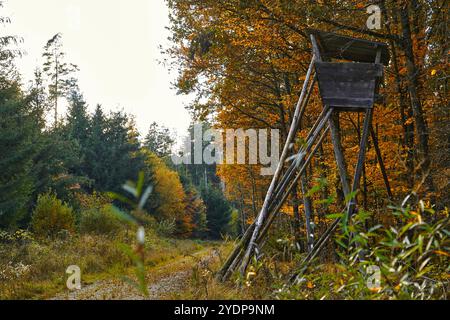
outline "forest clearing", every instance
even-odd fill
[[[448,0],[317,1],[247,0],[136,0],[135,5],[100,0],[96,3],[42,0],[41,4],[25,4],[23,0],[0,0],[0,224],[0,300],[448,300],[450,265],[449,215],[450,195],[450,144]],[[40,25],[27,6],[47,8]],[[112,12],[100,15],[108,5]]]

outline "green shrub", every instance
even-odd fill
[[[72,208],[67,205],[60,200],[52,193],[46,193],[38,197],[37,203],[32,216],[31,226],[33,231],[36,235],[45,237],[48,236],[53,237],[60,233],[65,231],[70,232],[74,232],[74,222],[75,220]]]
[[[356,214],[352,219],[352,223],[344,233],[337,237],[338,244],[341,248],[338,253],[342,262],[338,266],[349,276],[341,281],[345,283],[352,283],[356,285],[343,285],[337,290],[340,294],[352,297],[376,299],[385,299],[389,298],[426,300],[431,299],[446,299],[448,286],[449,256],[448,252],[449,244],[449,231],[450,221],[448,217],[448,212],[436,212],[433,208],[426,208],[422,200],[417,207],[393,208],[393,214],[398,221],[397,225],[392,226],[376,225],[366,231],[367,222],[370,218],[370,214],[363,212]],[[377,266],[380,270],[381,282],[379,287],[369,289],[366,284],[368,276],[366,270],[368,266]],[[434,216],[434,221],[427,222],[422,218],[428,214]]]
[[[94,191],[92,194],[82,193],[76,193],[76,197],[77,207],[81,210],[79,211],[85,210],[94,209],[92,208],[100,209],[104,206],[112,203],[112,200],[105,194]]]
[[[24,244],[34,241],[33,236],[29,231],[20,229],[13,233],[2,230],[0,230],[0,243],[13,243]]]
[[[164,220],[159,221],[157,225],[156,226],[156,230],[158,234],[165,237],[169,237],[173,235],[175,232],[176,228],[176,224],[175,220],[166,220],[162,219]]]
[[[138,210],[134,210],[129,213],[143,225],[143,226],[148,227],[153,229],[156,228],[158,223],[154,216],[152,216],[149,214],[143,211]]]
[[[450,221],[447,209],[437,212],[420,201],[418,205],[405,207],[392,207],[392,214],[396,220],[396,224],[384,225],[376,225],[368,228],[372,215],[362,209],[351,218],[351,222],[347,225],[343,223],[335,236],[339,258],[339,262],[335,264],[311,264],[307,272],[302,273],[302,278],[297,277],[295,285],[288,287],[278,285],[281,289],[275,293],[275,298],[280,299],[403,299],[412,300],[447,299],[448,289],[448,273],[450,269],[450,258],[449,249],[450,245],[449,232]],[[423,217],[428,215],[434,217],[427,222]],[[374,281],[376,272],[378,281]]]
[[[112,211],[112,205],[103,205],[100,209],[94,208],[82,211],[80,219],[80,230],[82,233],[103,234],[114,234],[119,232],[124,226],[124,222],[119,219]]]

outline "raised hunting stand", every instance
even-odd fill
[[[371,135],[389,198],[392,197],[389,183],[376,136],[372,126],[373,105],[381,98],[378,94],[383,77],[383,69],[389,62],[389,53],[387,44],[344,36],[333,33],[309,29],[308,33],[312,44],[312,57],[295,111],[288,136],[281,155],[280,160],[269,187],[261,210],[255,222],[249,226],[239,242],[223,265],[216,277],[224,282],[238,267],[243,276],[252,256],[259,253],[265,235],[290,193],[300,181],[304,195],[304,202],[307,203],[305,182],[303,176],[307,166],[330,130],[335,157],[344,195],[352,195],[346,207],[345,223],[354,214],[357,205],[354,194],[359,189],[360,181],[364,166],[368,136]],[[339,131],[339,112],[360,112],[365,114],[359,152],[352,184],[350,188]],[[323,105],[323,110],[307,136],[305,144],[301,146],[289,167],[281,174],[297,132],[314,86],[317,81]],[[310,208],[305,205],[308,254],[292,278],[294,280],[299,273],[303,273],[309,263],[318,253],[339,224],[340,218],[333,222],[314,244],[310,225],[311,213]]]

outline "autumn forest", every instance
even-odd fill
[[[22,57],[21,42],[15,35],[0,35],[0,299],[227,299],[352,299],[434,299],[447,300],[449,267],[450,141],[448,14],[450,4],[445,0],[314,1],[297,0],[165,0],[169,15],[169,45],[162,46],[162,65],[177,76],[172,84],[173,94],[194,97],[186,106],[192,120],[183,136],[189,146],[196,144],[195,128],[218,130],[279,130],[281,162],[273,175],[261,175],[264,164],[247,161],[252,157],[250,137],[244,141],[245,163],[173,163],[174,155],[182,155],[180,144],[172,130],[152,120],[145,135],[138,131],[135,115],[122,110],[110,111],[99,104],[91,109],[76,75],[84,70],[65,56],[64,35],[57,31],[42,46],[42,65],[36,65],[34,81],[25,84],[15,64]],[[370,105],[359,109],[325,105],[325,81],[337,81],[338,71],[326,76],[324,70],[340,63],[350,65],[342,76],[346,84],[369,80],[351,74],[361,66],[378,65]],[[84,274],[78,289],[70,289],[66,267],[76,264]],[[362,97],[365,84],[341,99],[348,101]],[[344,86],[341,82],[328,89],[341,94]],[[7,17],[0,17],[0,24],[15,23]]]

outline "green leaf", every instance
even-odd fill
[[[130,215],[121,210],[115,206],[112,206],[111,208],[111,212],[115,215],[121,220],[133,223],[137,223],[136,219],[134,218]]]
[[[326,199],[321,199],[315,202],[319,204],[325,204],[323,205],[328,206],[332,204],[335,200],[335,198],[331,196]]]
[[[358,190],[351,192],[346,195],[345,198],[345,202],[347,203],[351,201],[353,199],[354,199],[357,194],[358,194],[359,190]]]
[[[336,241],[339,245],[345,249],[347,249],[347,245],[343,242],[339,240],[336,240]]]
[[[330,214],[326,215],[326,218],[331,219],[338,219],[343,217],[344,215],[344,213],[333,213],[335,214]]]
[[[371,233],[376,230],[382,227],[383,227],[383,226],[379,224],[380,225],[377,225],[369,229],[368,233]]]
[[[137,185],[136,187],[137,195],[136,197],[138,197],[142,195],[142,191],[143,189],[145,176],[143,171],[140,171],[139,173]]]
[[[419,271],[422,271],[427,264],[431,259],[431,257],[427,258],[421,265],[420,264]]]
[[[149,197],[152,192],[153,188],[152,186],[148,186],[145,191],[141,197],[140,201],[139,202],[138,207],[141,211],[143,209]]]
[[[122,185],[122,188],[126,191],[130,193],[136,198],[138,198],[138,194],[137,190],[131,182],[127,182],[126,184]]]
[[[114,192],[108,192],[106,193],[111,199],[116,200],[117,200],[123,203],[128,204],[132,206],[134,206],[134,203],[129,199],[125,197],[124,196]]]

